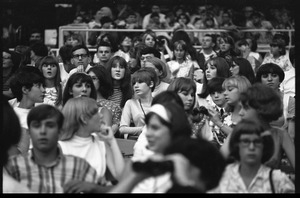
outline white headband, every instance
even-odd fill
[[[165,121],[169,123],[171,122],[169,117],[168,116],[167,112],[164,106],[160,104],[156,104],[151,107],[149,112],[151,112],[155,113],[165,120]]]

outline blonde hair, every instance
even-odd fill
[[[240,75],[236,76],[232,76],[228,78],[225,79],[222,85],[222,86],[224,90],[228,88],[229,87],[236,87],[238,90],[240,94],[247,91],[248,88],[252,86],[249,80],[244,76],[239,76]],[[225,106],[226,111],[231,112],[233,111],[234,107],[233,105],[229,104],[227,104],[226,108]]]
[[[80,117],[82,116],[82,115],[87,117],[90,118],[97,113],[98,113],[98,107],[96,102],[97,101],[93,99],[88,97],[79,97],[75,98],[72,98],[67,101],[62,110],[63,116],[64,114],[65,120],[63,126],[63,131],[61,134],[60,140],[62,140],[62,141],[71,139],[81,126],[84,125]]]
[[[251,84],[249,80],[244,76],[232,76],[230,77],[225,79],[222,85],[223,89],[225,89],[231,86],[238,88],[239,92],[240,93],[245,92],[250,86],[251,88]]]

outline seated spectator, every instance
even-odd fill
[[[116,180],[118,181],[124,168],[124,160],[113,133],[112,129],[103,122],[101,114],[98,113],[98,106],[96,100],[86,97],[78,97],[69,99],[63,108],[62,112],[65,118],[63,125],[63,133],[61,134],[59,143],[63,153],[67,155],[73,155],[85,159],[96,171],[96,175],[97,183],[105,190]],[[79,186],[78,181],[72,185]],[[112,179],[108,176],[112,176]]]
[[[30,146],[30,138],[28,132],[27,117],[30,110],[38,103],[42,103],[44,99],[45,92],[44,85],[44,79],[43,75],[38,68],[30,66],[25,66],[20,68],[11,80],[10,85],[13,95],[16,97],[17,103],[14,107],[14,111],[15,111],[19,118],[22,131],[21,139],[20,140],[14,151],[15,155],[20,153],[23,154],[27,153]]]
[[[77,182],[81,182],[81,185],[73,186],[72,193],[87,192],[83,187],[86,182],[96,185],[96,170],[90,166],[88,162],[81,158],[70,155],[64,155],[57,142],[60,134],[61,134],[64,118],[63,114],[56,108],[50,105],[42,104],[32,109],[28,114],[27,123],[29,127],[29,134],[32,140],[33,148],[29,150],[29,152],[24,155],[16,155],[11,157],[5,168],[8,174],[28,187],[32,192],[39,193],[62,193],[67,191],[66,186],[75,181]]]
[[[112,47],[110,43],[103,41],[102,41],[97,45],[96,50],[97,50],[94,56],[93,63],[95,63],[105,67],[106,68],[107,68],[107,64],[109,60],[113,55],[114,53],[112,51]]]
[[[264,165],[265,162],[269,160],[274,152],[274,144],[271,132],[267,130],[262,124],[249,120],[243,120],[237,124],[233,131],[229,141],[230,154],[235,161],[227,166],[219,184],[217,188],[210,192],[223,193],[295,193],[295,187],[292,181],[288,177],[288,176],[279,170],[274,170]],[[248,119],[253,115],[248,114]]]

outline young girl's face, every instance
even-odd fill
[[[155,114],[149,119],[149,123],[147,124],[146,137],[148,141],[148,145],[149,149],[150,150],[156,153],[162,153],[171,142],[170,130],[167,126],[162,124],[156,114]]]
[[[125,37],[121,44],[122,46],[127,47],[131,47],[132,45],[132,39],[128,37]]]
[[[243,105],[240,101],[241,110],[240,108],[239,114],[242,119],[249,120],[254,120],[259,121],[259,118],[256,110],[248,105]]]
[[[230,68],[231,75],[234,76],[239,75],[239,67],[233,60],[233,64]]]
[[[217,67],[213,64],[214,63],[210,61],[206,66],[205,75],[206,73],[206,78],[208,81],[212,79],[213,78],[217,77]]]
[[[155,43],[155,40],[153,36],[152,38],[152,36],[148,34],[145,39],[145,44],[149,47],[154,47]]]
[[[179,59],[183,59],[185,54],[185,50],[183,49],[181,45],[178,45],[174,51],[174,54],[177,60]]]
[[[219,41],[220,50],[223,52],[226,52],[230,50],[231,45],[228,43],[224,41],[225,40],[221,38]]]
[[[114,62],[111,68],[111,74],[113,79],[116,80],[120,80],[124,78],[125,74],[125,67],[119,64],[121,63],[117,62]]]
[[[54,79],[56,77],[58,68],[57,67],[55,64],[43,64],[42,66],[42,70],[43,76],[47,79]]]
[[[95,87],[96,90],[98,90],[100,86],[100,83],[98,78],[94,72],[91,71],[87,74],[90,75],[93,81],[93,83]]]
[[[225,98],[228,104],[232,105],[236,105],[239,102],[240,94],[238,87],[231,85],[226,85],[225,88],[225,93],[224,91]]]
[[[73,95],[73,99],[74,98],[82,96],[90,97],[91,91],[91,84],[86,82],[76,82],[72,87],[70,91],[70,94]]]
[[[185,110],[189,110],[193,108],[195,98],[195,94],[193,90],[192,89],[188,91],[183,90],[179,91],[178,94],[182,100],[184,105],[184,108]]]

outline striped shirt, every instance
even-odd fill
[[[107,99],[113,101],[115,103],[120,106],[121,106],[122,97],[122,93],[120,87],[114,87],[114,90],[113,95],[112,95]]]
[[[94,183],[97,183],[97,174],[95,169],[91,167],[88,162],[81,158],[70,155],[63,155],[61,150],[58,146],[58,156],[55,162],[49,166],[40,165],[36,163],[34,158],[33,151],[29,150],[28,154],[24,155],[17,155],[10,157],[5,169],[8,173],[11,176],[22,184],[26,185],[32,192],[41,193],[63,193],[63,185],[72,180],[76,180]]]

